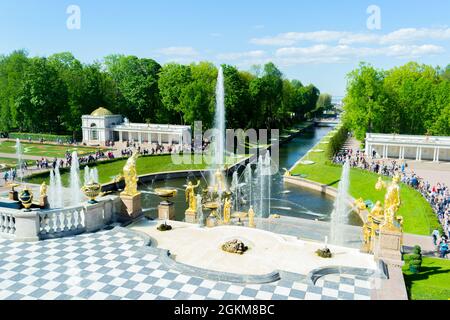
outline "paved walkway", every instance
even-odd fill
[[[337,300],[369,300],[372,286],[377,283],[361,277],[342,275],[328,275],[321,278],[313,285],[303,280],[282,280],[265,284],[249,284],[207,280],[200,274],[193,276],[172,270],[160,260],[160,250],[146,246],[146,240],[137,234],[123,228],[117,228],[113,230],[81,235],[76,237],[30,243],[18,243],[6,240],[0,240],[0,299],[23,300],[68,300],[72,299],[109,300],[131,299],[136,300],[175,300],[188,299],[203,300],[207,299],[224,300]]]

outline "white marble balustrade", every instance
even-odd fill
[[[45,237],[53,234],[68,233],[72,233],[78,231],[83,232],[85,228],[85,208],[82,206],[60,210],[46,211],[39,213],[40,235]]]
[[[15,222],[15,218],[13,212],[9,210],[1,210],[0,213],[0,233],[3,234],[10,236],[14,236],[16,229]]]

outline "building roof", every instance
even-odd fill
[[[96,117],[103,116],[108,116],[115,115],[112,112],[105,108],[101,107],[95,110],[91,113],[91,116],[98,116]]]

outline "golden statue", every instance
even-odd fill
[[[223,173],[218,169],[217,169],[214,175],[215,177],[215,192],[224,191],[225,187],[224,178]]]
[[[138,179],[137,175],[136,166],[137,158],[139,157],[139,153],[138,152],[134,152],[132,156],[128,159],[123,169],[123,174],[125,182],[125,189],[122,193],[123,195],[130,196],[134,196],[138,194],[139,194],[137,187]]]
[[[226,224],[227,224],[230,222],[231,218],[231,211],[232,203],[231,205],[231,200],[229,197],[225,199],[224,206],[223,222]]]
[[[366,210],[367,208],[367,207],[363,199],[364,198],[360,198],[356,200],[355,199],[354,206],[356,206],[358,210],[363,211],[361,210]]]
[[[252,206],[251,206],[249,210],[248,215],[249,220],[248,225],[251,229],[252,228],[256,227],[254,219],[255,217],[255,213]]]
[[[398,210],[400,206],[401,201],[400,200],[400,189],[399,185],[400,179],[399,175],[395,175],[393,178],[392,182],[387,189],[387,192],[385,196],[385,202],[384,204],[387,211],[389,210],[395,214]]]
[[[195,193],[195,189],[199,187],[200,185],[200,181],[197,182],[197,185],[193,185],[193,184],[190,180],[185,191],[186,198],[186,202],[187,202],[189,206],[187,210],[187,211],[196,212],[197,208],[197,202]]]
[[[47,194],[48,188],[46,183],[45,181],[41,184],[40,189],[40,197],[43,198],[47,196]]]
[[[386,187],[386,183],[383,181],[381,177],[379,177],[377,182],[375,186],[375,189],[379,191],[380,190]]]
[[[375,205],[372,209],[370,213],[371,216],[376,218],[380,218],[384,216],[384,211],[382,205],[380,201],[377,201]]]

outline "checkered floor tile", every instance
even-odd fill
[[[326,276],[318,280],[315,286],[300,282],[282,280],[268,284],[235,284],[204,279],[200,276],[190,276],[169,269],[159,262],[159,256],[144,249],[144,239],[123,229],[117,228],[113,230],[60,239],[43,241],[35,243],[17,243],[6,240],[0,240],[0,299],[18,300],[22,299],[31,300],[41,299],[46,300],[94,299],[101,300],[135,299],[150,300],[169,299],[198,300],[211,299],[236,300],[335,299],[370,299],[370,282],[353,276]]]

